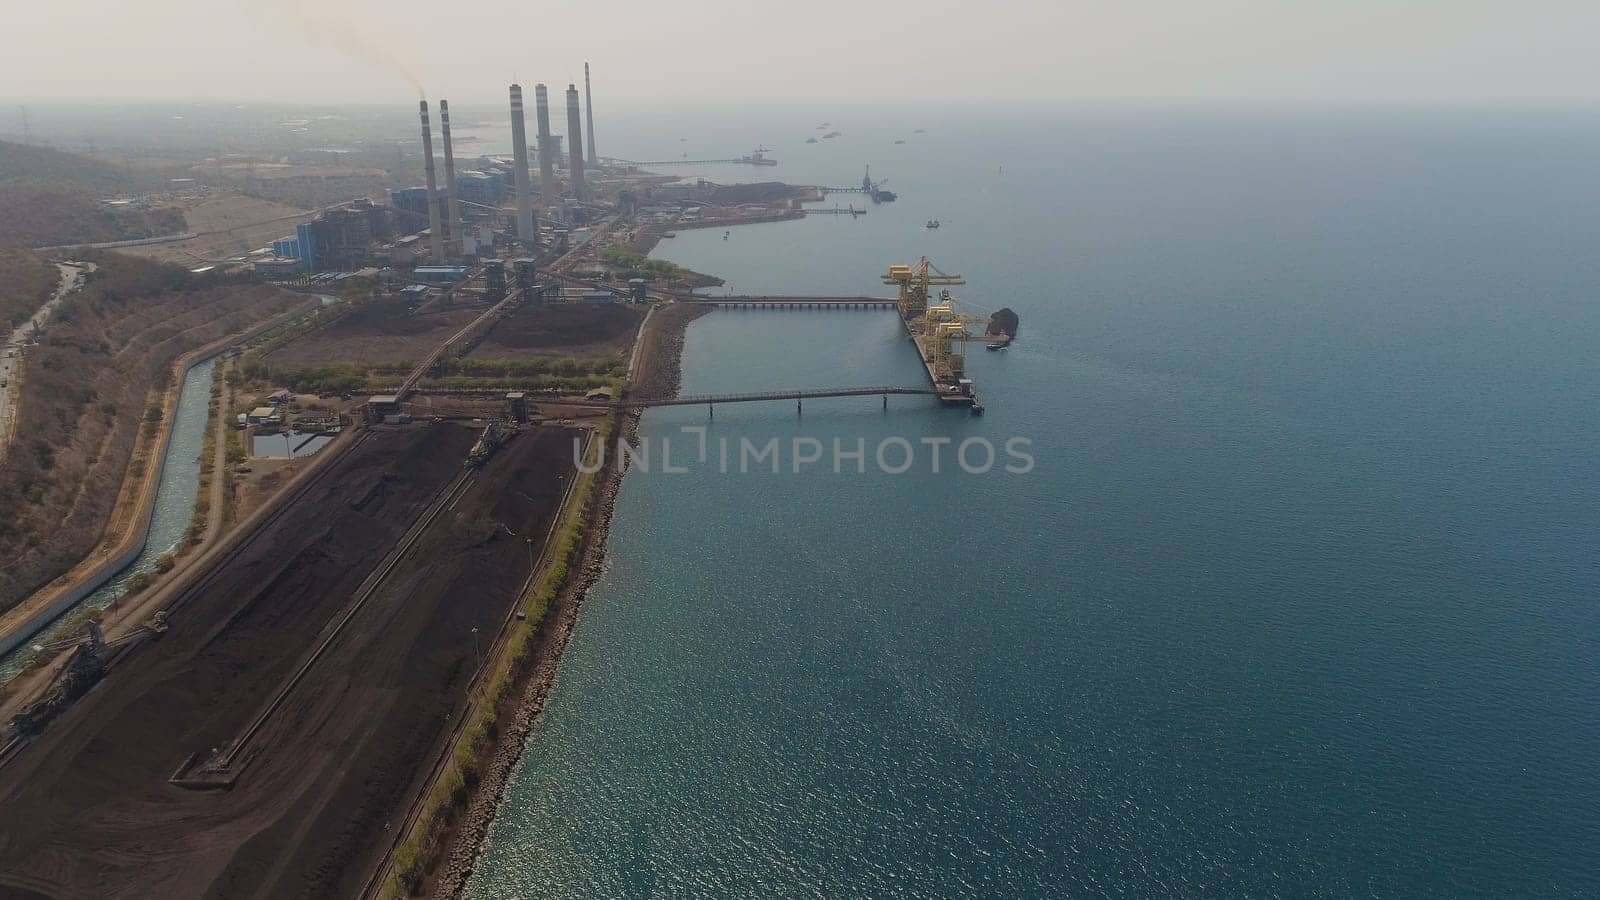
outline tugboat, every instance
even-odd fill
[[[925,225],[925,228],[930,229],[937,229],[941,227],[939,220],[935,219],[929,219]]]

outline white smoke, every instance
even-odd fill
[[[314,46],[332,48],[353,59],[400,75],[415,89],[421,99],[427,99],[422,81],[401,56],[389,48],[370,39],[364,34],[358,21],[340,10],[341,0],[296,0],[295,5],[301,28],[308,42]]]

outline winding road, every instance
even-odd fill
[[[87,274],[97,267],[92,263],[58,263],[60,283],[54,295],[31,317],[12,331],[0,353],[0,456],[3,456],[11,440],[20,393],[21,362],[27,346],[61,302],[81,285]]]

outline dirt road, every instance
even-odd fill
[[[21,364],[26,345],[43,326],[60,303],[81,285],[87,274],[97,267],[92,263],[58,263],[60,283],[54,295],[33,316],[13,330],[0,351],[0,456],[3,456],[11,440],[20,389]]]

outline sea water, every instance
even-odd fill
[[[470,891],[473,897],[1474,894],[1592,896],[1600,891],[1600,662],[1600,464],[1598,454],[1600,303],[1600,119],[1578,115],[1098,111],[909,117],[887,110],[740,117],[737,132],[772,144],[779,170],[714,170],[710,175],[850,185],[867,161],[902,197],[865,215],[680,234],[655,255],[725,277],[732,292],[876,293],[886,266],[925,255],[969,282],[953,288],[967,313],[1015,308],[1022,328],[1011,349],[967,356],[988,414],[978,419],[915,397],[857,398],[650,411],[640,437],[670,443],[675,474],[634,471],[624,482],[609,540],[607,570],[585,605],[547,712],[511,784]],[[684,356],[686,394],[924,382],[915,352],[888,311],[722,310],[692,324]],[[1027,438],[1036,464],[1024,473],[878,468],[870,448],[898,436],[908,441]],[[866,473],[830,458],[790,471],[795,437],[867,446]],[[782,446],[782,471],[719,465],[721,439]],[[844,137],[804,145],[826,116]]]

